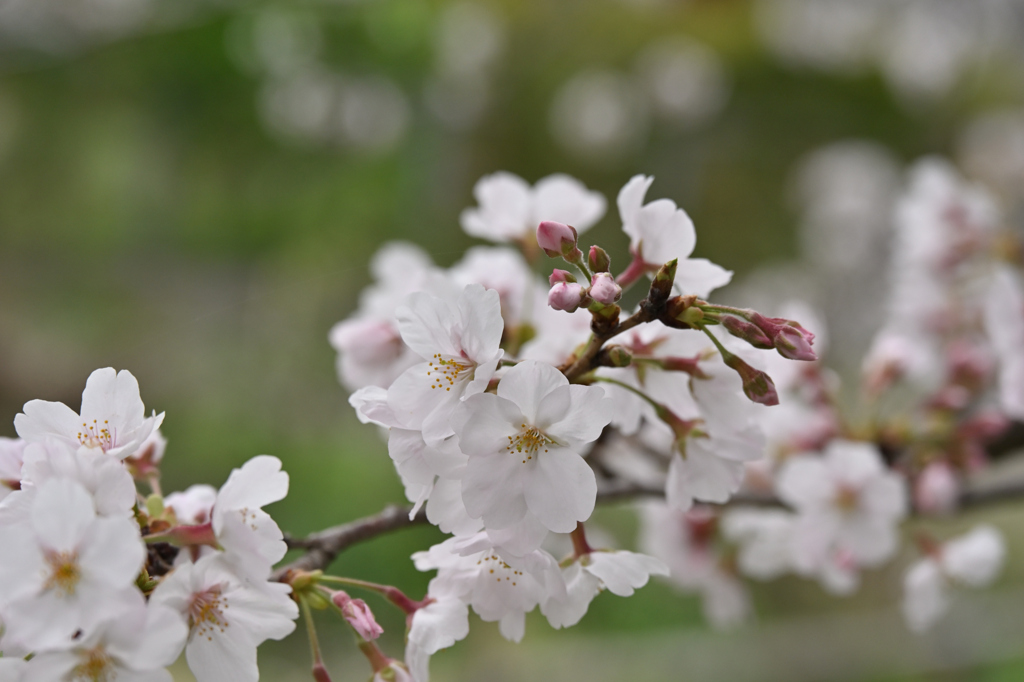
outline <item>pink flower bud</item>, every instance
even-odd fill
[[[576,283],[558,282],[551,287],[549,292],[548,301],[549,306],[556,310],[561,310],[569,312],[573,312],[580,307],[583,297],[584,291],[582,286]]]
[[[779,354],[789,359],[807,361],[818,360],[812,348],[815,335],[794,321],[783,318],[768,318],[756,312],[751,315],[751,322],[760,328],[772,341]]]
[[[610,272],[610,258],[605,250],[595,245],[590,247],[588,255],[588,263],[592,272]]]
[[[549,284],[552,286],[559,282],[576,283],[577,280],[573,274],[565,270],[555,269],[549,277]]]
[[[343,617],[364,640],[371,641],[376,639],[383,633],[383,629],[378,625],[370,609],[363,600],[350,598],[348,594],[339,590],[332,595],[332,601],[341,611]]]
[[[927,465],[916,480],[914,488],[914,502],[918,510],[927,514],[948,514],[956,510],[960,491],[960,485],[957,475],[951,466],[943,461],[934,461]]]
[[[577,249],[577,233],[575,229],[565,224],[553,221],[542,221],[537,229],[537,243],[550,257],[559,257],[567,255]]]
[[[769,406],[777,405],[779,401],[777,392],[774,383],[768,374],[751,366],[734,354],[723,354],[724,363],[737,372],[741,377],[744,394],[753,402]]]
[[[590,292],[591,298],[604,305],[611,305],[621,298],[622,291],[621,287],[617,284],[612,276],[606,272],[596,273],[592,278]]]
[[[766,349],[770,349],[774,347],[773,341],[757,326],[740,318],[732,316],[723,316],[721,323],[732,335],[745,341],[756,348]]]

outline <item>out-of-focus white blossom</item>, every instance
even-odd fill
[[[977,527],[965,535],[947,542],[936,549],[933,555],[927,556],[911,566],[904,577],[904,593],[902,608],[908,627],[915,632],[922,632],[930,628],[949,608],[953,588],[958,586],[974,588],[986,587],[993,582],[1002,568],[1006,553],[1005,544],[1001,534],[991,526],[983,525]]]

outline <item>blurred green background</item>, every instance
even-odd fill
[[[61,400],[77,408],[86,376],[96,367],[128,368],[138,377],[147,407],[167,411],[164,490],[223,481],[230,470],[259,452],[279,455],[291,477],[292,495],[271,510],[284,530],[298,535],[376,511],[403,496],[378,433],[357,423],[337,381],[326,331],[353,310],[373,252],[386,240],[410,239],[448,266],[472,243],[457,222],[479,176],[504,168],[532,181],[555,171],[569,172],[610,199],[611,211],[591,234],[623,262],[626,245],[612,204],[617,190],[635,172],[657,176],[651,197],[671,196],[693,216],[699,233],[697,252],[743,275],[800,257],[790,176],[802,156],[826,143],[852,138],[877,140],[904,163],[928,153],[954,154],[962,128],[977,114],[1022,103],[1020,56],[996,50],[970,63],[942,93],[907,99],[869,62],[838,70],[791,63],[767,46],[756,8],[746,1],[480,0],[473,5],[421,0],[180,4],[123,0],[102,4],[41,0],[37,3],[0,2],[0,413],[6,415],[0,435],[13,436],[12,418],[29,398]],[[713,634],[703,624],[698,600],[653,583],[628,601],[602,594],[578,628],[556,633],[534,614],[522,645],[504,643],[493,625],[476,622],[468,640],[434,657],[437,680],[591,679],[794,680],[1024,680],[1024,559],[1022,509],[1007,505],[984,515],[1008,532],[1013,560],[997,590],[977,596],[926,639],[910,637],[898,617],[899,570],[870,575],[858,597],[842,602],[793,579],[754,588],[760,621],[735,633]],[[640,97],[652,46],[669,39],[688,41],[713,57],[710,94],[667,114]],[[407,557],[441,538],[433,529],[417,528],[355,547],[338,559],[336,571],[422,593],[430,576],[416,573]],[[308,679],[306,644],[302,633],[260,649],[264,680]],[[343,629],[325,621],[322,635],[336,680],[365,680],[368,670]],[[596,520],[627,546],[635,523],[627,509],[608,509]],[[402,621],[370,597],[386,630],[385,647],[400,656]],[[584,118],[605,97],[604,118]],[[182,665],[175,679],[191,679]]]

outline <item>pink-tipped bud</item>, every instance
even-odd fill
[[[576,283],[577,281],[576,277],[571,273],[567,271],[559,269],[554,269],[549,277],[549,284],[553,286],[557,283],[561,282],[572,283]]]
[[[383,629],[377,623],[371,611],[365,602],[360,599],[352,599],[346,592],[338,591],[332,595],[332,601],[340,610],[343,617],[364,640],[369,641],[375,640],[383,633]]]
[[[320,660],[313,664],[312,675],[315,682],[333,682],[325,666]]]
[[[783,318],[768,318],[756,312],[751,315],[751,322],[760,328],[772,341],[774,346],[781,356],[794,360],[809,361],[818,360],[812,346],[815,335],[804,328],[797,322]]]
[[[592,299],[604,305],[612,305],[620,299],[622,294],[622,288],[616,283],[614,278],[608,272],[601,272],[593,275],[589,294]]]
[[[914,486],[914,500],[916,508],[921,512],[934,515],[951,513],[956,509],[960,492],[960,483],[956,473],[950,465],[943,461],[933,461],[926,466],[917,479]]]
[[[721,322],[723,327],[731,333],[732,335],[745,341],[756,348],[766,349],[770,349],[774,347],[773,341],[757,326],[740,318],[732,316],[724,316]]]
[[[592,272],[609,272],[611,264],[610,257],[605,250],[595,245],[590,247],[588,255],[588,263]]]
[[[537,243],[549,257],[565,257],[576,252],[578,256],[582,256],[577,247],[578,236],[575,229],[565,224],[553,221],[542,221],[537,229]]]
[[[556,310],[561,310],[569,312],[574,312],[580,307],[584,294],[584,290],[582,285],[576,283],[560,282],[556,282],[551,288],[549,292],[548,301],[549,306]]]
[[[777,405],[779,401],[777,391],[773,381],[768,374],[751,366],[734,354],[728,353],[723,356],[725,364],[737,372],[740,376],[744,393],[753,402],[769,406]]]

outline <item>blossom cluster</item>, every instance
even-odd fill
[[[270,580],[272,567],[286,551],[282,532],[262,507],[287,495],[288,479],[276,457],[258,456],[234,471],[219,490],[201,484],[163,497],[158,480],[166,443],[159,430],[164,414],[146,416],[137,381],[128,371],[107,368],[94,371],[87,381],[79,414],[63,403],[32,400],[14,420],[19,439],[0,439],[2,478],[0,509],[0,618],[2,625],[0,679],[48,682],[59,680],[171,680],[167,667],[183,652],[199,682],[258,680],[256,648],[264,639],[281,639],[293,630],[298,611],[288,585]],[[144,498],[135,483],[147,484],[153,492]]]
[[[818,361],[826,331],[813,310],[795,302],[778,317],[706,301],[733,273],[693,254],[697,237],[690,217],[670,199],[645,200],[654,178],[635,176],[620,190],[616,203],[632,260],[615,276],[606,249],[579,241],[604,214],[605,200],[568,176],[551,176],[532,186],[506,172],[484,177],[474,189],[478,204],[461,215],[466,233],[499,245],[473,247],[461,261],[444,269],[411,244],[388,244],[372,263],[376,282],[364,292],[358,311],[331,331],[340,375],[361,421],[380,426],[413,510],[453,537],[413,558],[419,570],[437,570],[423,606],[409,611],[406,663],[414,680],[425,679],[427,657],[467,635],[469,608],[514,641],[523,637],[523,615],[538,607],[554,628],[576,624],[600,590],[626,596],[659,574],[683,590],[702,594],[709,621],[723,627],[743,620],[751,610],[745,579],[768,580],[789,572],[815,580],[835,595],[855,592],[862,572],[890,562],[901,545],[901,524],[913,514],[945,513],[956,507],[964,477],[983,463],[985,446],[1020,414],[1024,310],[1017,275],[1008,260],[995,204],[943,162],[929,158],[916,166],[893,219],[895,256],[888,313],[864,366],[863,398],[876,415],[865,425],[843,412],[837,376]],[[957,541],[918,537],[925,559],[908,572],[904,612],[912,629],[922,630],[942,615],[951,585],[984,586],[998,575],[1004,552],[1000,533],[986,526]],[[600,496],[632,491],[664,497],[641,505],[641,553],[590,547],[584,529]],[[574,551],[563,559],[551,553],[560,534],[569,534]],[[541,281],[542,253],[567,264]]]
[[[839,378],[821,362],[827,332],[812,308],[795,301],[772,315],[707,300],[733,273],[694,254],[697,233],[688,214],[670,199],[645,200],[654,180],[638,174],[621,187],[616,203],[630,259],[616,276],[607,249],[579,241],[606,214],[606,198],[567,175],[552,175],[532,185],[507,172],[481,178],[460,223],[468,235],[489,241],[446,269],[413,244],[387,244],[371,263],[375,282],[361,294],[357,311],[330,331],[339,377],[361,422],[379,427],[409,502],[408,522],[423,518],[451,537],[411,556],[415,569],[436,572],[423,599],[411,599],[396,587],[323,572],[339,549],[319,544],[328,533],[292,544],[312,551],[277,569],[288,548],[282,531],[262,508],[287,496],[289,479],[277,457],[259,455],[233,471],[220,490],[202,484],[164,496],[159,481],[166,442],[160,431],[164,414],[146,414],[135,377],[106,367],[89,376],[78,413],[61,403],[32,400],[14,420],[19,439],[0,439],[0,680],[170,680],[167,667],[183,653],[199,682],[258,680],[257,646],[289,635],[301,612],[311,639],[314,680],[328,682],[312,613],[328,609],[347,622],[377,681],[428,682],[430,656],[468,636],[471,610],[511,641],[523,639],[527,614],[538,609],[554,629],[578,624],[600,592],[629,597],[656,575],[702,597],[707,620],[722,628],[742,621],[752,610],[746,582],[795,573],[840,596],[856,592],[863,572],[883,566],[898,554],[908,517],[947,514],[959,508],[968,479],[986,463],[989,445],[1024,415],[1024,297],[1014,260],[1021,252],[1004,228],[997,202],[942,161],[928,158],[915,166],[893,217],[892,288],[864,368],[856,410],[843,406]],[[955,539],[916,533],[920,559],[905,572],[903,612],[912,631],[926,630],[946,612],[957,587],[983,587],[996,580],[1007,552],[998,529],[984,524]],[[638,553],[604,540],[591,519],[598,500],[651,497],[639,506]],[[383,632],[369,605],[337,587],[376,592],[406,615],[406,647],[401,659],[384,654],[376,641]]]

